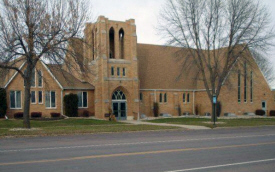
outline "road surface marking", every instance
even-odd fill
[[[192,171],[201,170],[210,169],[224,167],[235,166],[242,165],[251,164],[265,162],[275,161],[275,157],[274,159],[267,159],[263,160],[251,161],[246,162],[234,163],[230,164],[218,165],[214,166],[202,167],[187,169],[178,170],[172,171],[166,171],[169,172],[181,172]]]
[[[199,148],[195,148],[175,149],[167,150],[151,151],[143,152],[123,153],[113,154],[99,155],[85,156],[68,158],[50,159],[40,160],[28,161],[14,162],[0,163],[0,166],[17,165],[29,164],[40,163],[58,162],[65,161],[83,160],[90,159],[102,158],[121,157],[127,156],[142,155],[154,154],[171,153],[178,152],[191,151],[210,150],[218,149],[233,148],[249,147],[256,146],[271,145],[275,144],[275,142],[265,142],[267,143],[248,144],[237,145],[223,146],[209,147]]]
[[[103,147],[114,146],[118,146],[137,145],[147,144],[164,143],[171,143],[176,142],[195,141],[200,141],[213,140],[232,139],[245,138],[262,137],[266,137],[275,136],[275,134],[270,134],[266,135],[261,135],[243,136],[224,137],[214,138],[209,138],[191,139],[173,140],[164,141],[160,141],[142,142],[124,143],[107,144],[93,145],[75,146],[58,147],[38,148],[22,149],[4,150],[0,150],[0,153],[10,152],[14,152],[31,151],[39,151],[48,150],[67,149],[85,148],[92,147]]]

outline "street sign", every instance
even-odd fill
[[[216,104],[217,103],[217,99],[216,95],[213,95],[213,103]]]

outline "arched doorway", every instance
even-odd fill
[[[117,120],[127,120],[127,100],[125,95],[121,90],[117,90],[113,93],[112,98],[112,107],[113,113],[115,116]]]

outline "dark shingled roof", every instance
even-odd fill
[[[57,80],[61,85],[63,88],[68,90],[69,89],[90,90],[94,90],[95,88],[94,86],[89,83],[85,82],[82,82],[69,73],[61,69],[61,68],[54,64],[47,64],[48,67]]]

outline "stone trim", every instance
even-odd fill
[[[109,58],[108,63],[113,64],[131,64],[131,61],[127,60],[119,59],[110,59]]]

